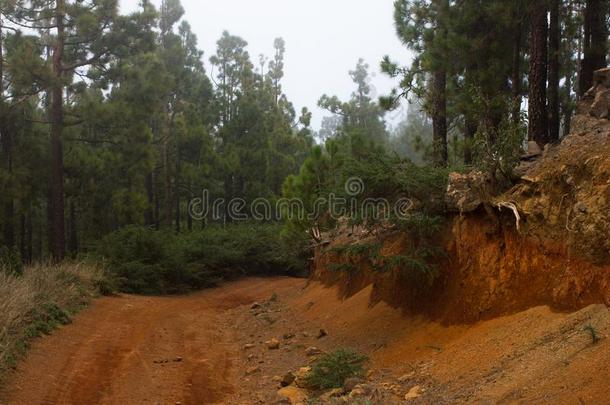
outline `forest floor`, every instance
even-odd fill
[[[369,372],[358,395],[376,399],[381,403],[521,403],[586,404],[600,403],[610,398],[609,376],[610,348],[607,337],[610,333],[610,311],[603,305],[591,306],[575,313],[555,313],[546,307],[535,308],[516,314],[470,325],[443,325],[421,318],[407,316],[383,303],[370,307],[370,287],[346,300],[339,300],[336,290],[300,278],[244,279],[219,288],[179,297],[146,297],[125,295],[100,299],[74,319],[73,323],[35,342],[26,360],[20,364],[0,398],[2,404],[265,404],[284,403],[278,395],[281,377],[311,363],[313,348],[328,352],[347,346],[370,356]],[[296,404],[304,391],[294,387],[286,392]],[[331,403],[356,403],[345,393]],[[271,339],[276,339],[278,348],[269,349]]]

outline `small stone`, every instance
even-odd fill
[[[286,333],[288,334],[284,334],[283,337],[284,340],[289,340],[294,338],[295,336],[295,335],[291,333]]]
[[[323,352],[319,348],[315,347],[308,347],[305,352],[308,357],[316,356],[322,354]]]
[[[262,308],[262,305],[260,303],[256,302],[252,304],[250,309],[254,310]]]
[[[298,378],[302,378],[307,376],[312,370],[312,368],[308,366],[306,367],[301,367],[295,374],[296,377]]]
[[[344,395],[345,391],[341,388],[337,388],[326,392],[324,394],[320,395],[319,400],[323,402],[324,403],[329,402],[334,398],[340,397]]]
[[[349,397],[352,398],[361,397],[367,394],[366,393],[366,392],[360,388],[355,388],[349,393]]]
[[[308,397],[306,391],[297,387],[293,386],[289,386],[281,389],[277,392],[278,396],[288,400],[290,404],[301,404],[306,403]]]
[[[280,383],[282,382],[283,378],[282,376],[274,376],[272,379],[273,382]]]
[[[364,382],[362,378],[357,377],[353,377],[345,380],[344,385],[343,387],[346,392],[350,392],[358,386]]]
[[[416,399],[420,397],[422,393],[421,387],[419,386],[414,386],[405,396],[405,400],[409,401],[412,400]]]
[[[307,380],[313,368],[309,367],[302,367],[295,373],[294,374],[295,378],[294,383],[297,386],[301,388],[307,388],[308,384]]]
[[[247,344],[243,346],[244,351],[245,350],[248,350],[252,349],[256,347],[254,344]]]
[[[409,373],[404,375],[399,378],[398,379],[399,382],[406,382],[410,380],[415,377],[415,372],[411,372]]]
[[[274,338],[268,341],[264,343],[266,344],[266,345],[269,350],[278,350],[280,347],[280,341]]]
[[[371,392],[371,388],[369,385],[365,384],[359,384],[354,387],[354,389],[349,393],[350,398],[360,397],[363,396],[367,395]]]
[[[328,332],[324,329],[320,329],[320,330],[317,337],[319,339],[323,338],[327,336],[328,336]]]
[[[176,357],[173,361],[177,363],[182,362],[183,360],[183,358],[178,356],[179,357]]]
[[[280,381],[279,381],[282,387],[285,387],[291,385],[296,380],[296,376],[291,372],[289,372],[284,375],[285,376],[280,377]]]
[[[252,375],[257,373],[261,371],[260,367],[251,367],[246,370],[246,375]]]

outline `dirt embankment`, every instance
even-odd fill
[[[435,263],[442,274],[433,287],[422,293],[401,270],[382,273],[374,271],[365,259],[356,264],[357,271],[337,273],[332,271],[331,266],[346,260],[333,252],[331,248],[342,245],[382,243],[381,254],[387,256],[400,254],[410,236],[393,230],[372,237],[346,231],[332,240],[331,245],[317,248],[314,264],[315,278],[329,285],[338,285],[344,297],[351,296],[369,285],[373,285],[372,302],[382,301],[416,314],[423,314],[447,323],[468,323],[514,313],[539,305],[547,305],[556,310],[579,310],[591,304],[610,304],[610,68],[596,72],[595,85],[582,100],[570,134],[557,145],[549,145],[535,157],[529,156],[521,179],[511,190],[491,198],[488,192],[480,190],[483,180],[469,186],[469,176],[458,176],[462,182],[455,198],[460,211],[467,204],[468,212],[449,218],[439,241],[448,254],[448,259]]]
[[[412,315],[421,314],[442,322],[452,324],[471,323],[517,312],[537,306],[547,305],[554,309],[563,311],[578,310],[592,304],[610,304],[610,265],[595,265],[582,255],[572,252],[562,240],[542,239],[520,234],[515,228],[513,219],[507,214],[500,229],[483,215],[473,215],[453,220],[444,235],[448,259],[434,264],[440,268],[441,276],[432,287],[422,289],[399,269],[387,272],[376,272],[364,261],[356,272],[337,272],[329,269],[330,265],[345,260],[325,249],[319,249],[315,259],[315,278],[328,286],[338,285],[342,297],[349,297],[372,285],[371,304],[383,301]],[[400,252],[408,236],[395,231],[383,238],[381,254],[390,255]],[[351,243],[366,243],[360,240]],[[339,244],[350,243],[343,240]]]

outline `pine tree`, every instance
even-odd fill
[[[593,79],[593,74],[595,70],[605,67],[608,50],[608,14],[610,6],[606,0],[586,0],[586,6],[584,10],[584,37],[583,42],[584,56],[581,63],[580,81],[579,85],[580,95],[583,95],[588,89],[592,87]]]
[[[560,31],[560,0],[550,0],[550,19],[548,60],[548,109],[549,117],[548,132],[549,130],[548,138],[549,142],[558,142],[560,133],[560,102],[559,98],[560,72],[559,60],[560,52],[560,40],[561,36]]]
[[[542,146],[548,143],[549,139],[547,107],[547,97],[546,92],[547,80],[548,22],[547,17],[548,12],[546,0],[533,0],[530,4],[529,9],[531,22],[530,47],[529,88],[529,126],[528,131],[529,139],[536,142]]]

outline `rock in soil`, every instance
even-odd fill
[[[285,387],[291,385],[296,379],[295,375],[291,372],[287,372],[282,378],[281,376],[280,383],[282,387]]]
[[[304,390],[294,386],[289,386],[281,389],[277,393],[280,398],[287,399],[289,403],[294,405],[299,404],[305,404],[308,398],[307,392]]]
[[[323,352],[319,348],[315,347],[308,347],[305,352],[308,357],[316,356],[322,354]]]
[[[344,385],[343,387],[346,392],[350,392],[354,389],[359,385],[364,383],[364,379],[357,377],[353,377],[345,380]]]
[[[246,375],[252,375],[257,373],[261,371],[260,367],[252,367],[246,370]]]
[[[416,399],[420,397],[422,393],[421,387],[419,386],[415,386],[406,394],[404,398],[408,401]]]
[[[271,350],[278,350],[280,347],[280,341],[274,338],[265,343],[268,349]]]

